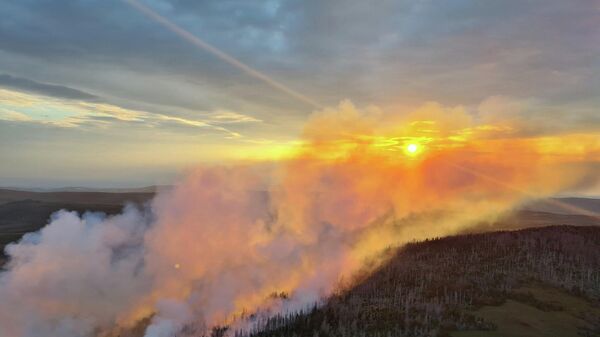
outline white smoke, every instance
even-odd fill
[[[114,324],[120,312],[128,308],[133,300],[148,291],[151,285],[143,270],[143,240],[148,221],[142,213],[133,207],[127,207],[121,215],[108,218],[100,214],[87,213],[80,217],[74,212],[61,211],[53,215],[49,224],[38,232],[27,234],[19,243],[7,245],[6,252],[11,258],[6,271],[0,275],[0,336],[51,337],[91,336],[97,327]]]
[[[262,166],[242,165],[197,168],[171,190],[160,193],[144,210],[129,205],[120,215],[108,217],[92,213],[81,215],[63,210],[55,214],[47,226],[5,249],[11,260],[0,275],[0,337],[111,337],[133,328],[142,320],[149,320],[144,336],[155,337],[204,333],[216,325],[243,326],[243,318],[257,311],[271,312],[297,310],[317,301],[345,283],[387,247],[410,240],[453,233],[476,221],[507,209],[526,196],[519,191],[537,190],[540,194],[552,193],[577,180],[576,175],[559,174],[539,155],[535,144],[501,138],[502,128],[472,126],[467,114],[449,123],[436,115],[446,116],[430,106],[418,113],[427,116],[427,121],[408,123],[391,137],[377,134],[375,119],[364,115],[348,102],[317,115],[306,126],[306,144],[297,155],[268,171]],[[405,139],[420,141],[431,149],[411,159],[402,153]],[[290,299],[283,301],[272,294],[286,294]],[[550,171],[553,180],[544,179]],[[401,137],[403,131],[411,136]]]

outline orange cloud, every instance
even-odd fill
[[[216,324],[243,324],[245,315],[259,311],[293,310],[314,302],[333,292],[367,266],[376,266],[386,248],[414,240],[456,233],[476,222],[496,216],[527,199],[547,196],[598,178],[591,163],[598,162],[600,147],[597,136],[583,134],[537,137],[518,137],[518,125],[485,124],[472,117],[464,108],[445,108],[438,104],[429,104],[409,115],[401,123],[391,122],[378,108],[359,109],[346,100],[337,108],[324,109],[312,116],[305,128],[301,142],[291,147],[285,159],[271,165],[244,164],[195,168],[171,190],[161,193],[153,202],[151,216],[145,217],[129,210],[119,217],[97,220],[61,214],[34,240],[11,246],[9,252],[14,260],[0,287],[3,303],[24,303],[17,310],[0,307],[0,331],[19,337],[25,323],[64,336],[80,336],[93,331],[113,331],[114,326],[130,326],[142,318],[154,315],[145,335],[150,337],[181,330],[204,331]],[[52,324],[65,317],[76,320],[69,335]],[[95,305],[94,294],[109,292],[112,300],[99,307]],[[82,278],[81,270],[99,279],[111,281],[105,285]],[[65,238],[55,235],[66,225],[74,234]],[[283,291],[291,297],[283,302],[271,295]],[[24,312],[35,312],[37,319],[25,322],[17,317],[33,317]],[[407,154],[408,144],[418,145],[419,151]],[[13,294],[31,294],[36,295],[24,301]],[[34,274],[37,282],[19,282]],[[81,293],[91,294],[83,300],[76,300]],[[47,261],[55,261],[52,270],[47,268]],[[78,256],[77,264],[66,257]]]

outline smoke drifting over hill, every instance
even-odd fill
[[[6,248],[11,258],[6,271],[0,275],[0,336],[33,337],[111,336],[145,318],[152,317],[145,336],[162,337],[202,332],[221,324],[246,324],[245,317],[259,310],[284,311],[303,307],[347,284],[357,272],[377,264],[384,249],[414,239],[452,234],[480,220],[496,216],[525,199],[550,195],[595,178],[588,163],[600,154],[597,138],[578,134],[556,137],[518,137],[519,123],[482,124],[460,109],[445,110],[438,105],[427,105],[402,122],[389,120],[376,109],[359,110],[346,101],[337,108],[320,111],[306,125],[302,144],[291,150],[287,159],[268,167],[251,163],[195,168],[171,190],[160,193],[145,210],[129,206],[119,215],[110,218],[99,214],[79,214],[59,211],[42,231],[27,235],[21,241]],[[415,151],[406,151],[411,143]]]

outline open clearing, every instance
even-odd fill
[[[451,333],[455,337],[554,337],[558,336],[567,337],[596,336],[585,328],[591,324],[582,318],[592,319],[600,317],[600,309],[583,299],[569,294],[564,291],[548,287],[536,286],[519,289],[516,293],[529,294],[543,304],[548,304],[557,308],[541,310],[534,305],[510,299],[500,306],[486,306],[472,313],[496,325],[497,329],[493,331],[465,331]],[[586,330],[589,334],[585,334]]]

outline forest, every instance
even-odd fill
[[[234,331],[235,337],[320,336],[370,336],[377,337],[400,336],[448,336],[454,331],[481,330],[495,330],[496,326],[473,313],[478,307],[500,305],[510,299],[525,303],[544,311],[559,311],[563,309],[559,304],[541,301],[527,293],[515,291],[521,287],[534,285],[559,288],[573,295],[584,299],[597,309],[600,298],[600,227],[552,226],[511,231],[454,236],[410,243],[390,253],[389,260],[375,272],[358,281],[356,285],[329,298],[324,303],[293,314],[256,318],[252,331]],[[578,331],[580,336],[600,336],[600,317],[594,312],[580,313],[583,324]],[[212,330],[215,336],[224,334],[226,327]]]

